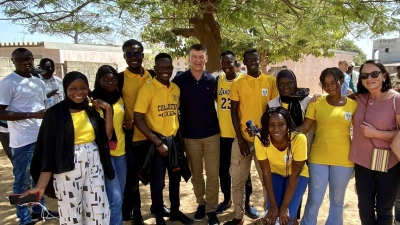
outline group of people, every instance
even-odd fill
[[[343,224],[343,211],[345,192],[354,171],[361,224],[393,224],[392,211],[400,181],[400,165],[390,146],[397,133],[400,122],[400,96],[392,89],[388,72],[380,62],[366,61],[360,68],[360,73],[355,75],[346,67],[347,61],[341,61],[338,67],[327,68],[320,74],[320,84],[327,95],[310,97],[308,91],[297,87],[297,78],[293,71],[284,68],[274,76],[260,72],[260,56],[255,48],[244,51],[243,60],[248,72],[242,73],[233,51],[221,52],[220,61],[223,73],[216,77],[204,70],[207,59],[207,49],[201,44],[193,44],[188,51],[190,69],[178,74],[170,81],[174,69],[171,56],[165,53],[158,54],[154,60],[154,76],[142,66],[144,48],[140,42],[132,39],[125,42],[121,48],[128,67],[119,74],[112,66],[104,65],[97,70],[93,91],[89,90],[89,82],[85,75],[77,71],[67,73],[62,80],[53,75],[55,67],[51,59],[44,59],[39,63],[43,73],[38,77],[32,75],[33,55],[28,49],[18,48],[12,54],[15,71],[0,81],[0,119],[9,133],[9,137],[0,136],[4,148],[10,147],[9,153],[15,178],[13,189],[14,194],[35,194],[44,207],[43,195],[58,198],[58,213],[48,210],[43,215],[41,205],[35,205],[31,215],[29,206],[15,206],[20,225],[34,224],[44,216],[58,216],[61,224],[105,224],[120,225],[129,219],[133,225],[143,224],[139,183],[149,181],[151,194],[151,212],[155,214],[157,225],[165,224],[165,217],[188,225],[207,218],[209,225],[221,224],[216,216],[234,205],[234,217],[223,224],[230,225],[244,224],[244,214],[256,220],[261,215],[249,201],[252,193],[251,164],[254,160],[265,198],[257,202],[266,212],[262,218],[268,224],[298,224],[299,218],[302,225],[317,224],[318,212],[329,184],[330,209],[326,224]],[[180,177],[187,179],[186,160],[190,171],[194,194],[198,205],[193,220],[180,211]],[[166,170],[168,172],[170,208],[164,206],[163,197]],[[308,195],[304,213],[300,209],[302,198],[308,186]],[[356,83],[352,89],[348,82],[356,76]],[[223,194],[223,200],[219,202],[219,188]],[[3,143],[8,137],[9,143]]]

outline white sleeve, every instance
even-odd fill
[[[3,80],[1,81],[0,82],[0,105],[10,105],[11,101],[13,97],[14,89],[13,85],[7,80]]]

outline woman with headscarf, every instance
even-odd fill
[[[110,152],[112,165],[115,172],[115,178],[112,180],[106,178],[105,181],[107,194],[109,201],[111,213],[110,220],[110,225],[123,225],[122,211],[121,211],[123,200],[123,195],[125,186],[127,169],[127,162],[125,146],[125,135],[123,129],[123,127],[131,126],[131,123],[124,123],[124,103],[121,97],[121,93],[118,89],[118,82],[117,71],[112,66],[104,65],[97,70],[94,88],[92,94],[93,100],[101,99],[112,106],[113,112],[113,128],[112,137],[109,141]]]
[[[277,75],[276,80],[277,86],[279,93],[279,97],[272,100],[267,104],[269,108],[277,107],[281,106],[288,110],[293,121],[296,126],[300,126],[303,122],[306,110],[312,98],[308,96],[308,91],[303,91],[298,89],[296,76],[293,71],[289,70],[281,70]],[[314,130],[313,128],[306,134],[308,143],[308,151],[309,151],[312,141]],[[300,204],[297,215],[297,219],[300,219],[301,204]]]
[[[112,135],[112,109],[109,104],[99,99],[91,101],[93,106],[89,106],[88,96],[89,92],[89,84],[86,76],[79,72],[71,72],[66,74],[63,80],[65,99],[47,110],[40,129],[31,166],[31,175],[37,183],[36,187],[26,192],[23,196],[30,194],[35,194],[40,198],[45,193],[58,199],[58,209],[60,216],[60,224],[66,225],[73,224],[83,224],[82,217],[82,207],[85,212],[85,225],[109,224],[110,214],[108,199],[105,191],[104,174],[109,179],[114,179],[114,171],[111,164],[108,142]],[[94,108],[99,108],[105,111],[104,120]],[[48,185],[50,179],[52,184]]]

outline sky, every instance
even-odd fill
[[[29,42],[38,41],[73,43],[73,39],[68,37],[62,37],[52,36],[40,34],[34,33],[36,34],[28,34],[27,29],[20,25],[11,24],[9,21],[0,21],[0,30],[2,30],[3,34],[0,38],[0,42],[24,42],[22,41]],[[353,39],[358,46],[367,54],[367,59],[372,59],[372,50],[373,40],[367,39],[363,39],[357,40],[350,37],[348,38]],[[397,35],[391,35],[384,38],[393,38],[398,37]],[[121,44],[120,42],[115,44]]]

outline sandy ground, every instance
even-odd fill
[[[9,204],[8,197],[12,192],[13,177],[12,172],[12,167],[8,159],[3,150],[0,150],[0,223],[2,225],[11,225],[18,224],[15,213],[15,208]],[[351,225],[360,224],[357,207],[357,198],[354,189],[354,179],[352,179],[349,184],[346,195],[344,210],[344,225]],[[183,181],[181,184],[181,206],[180,208],[184,213],[193,218],[197,206],[193,191],[191,182],[187,183]],[[151,203],[149,186],[142,186],[140,188],[142,199],[142,213],[145,220],[145,224],[155,224],[155,220],[152,214],[150,214],[149,210]],[[253,165],[252,169],[253,191],[251,198],[251,203],[258,209],[261,215],[262,207],[262,192],[261,185],[258,178],[257,173]],[[322,205],[319,214],[318,224],[324,224],[328,214],[329,208],[329,199],[327,193]],[[218,216],[221,224],[233,218],[234,214],[233,207]],[[55,200],[46,198],[46,202],[50,210],[57,210],[57,203]],[[253,220],[245,216],[245,220],[244,224],[260,224],[259,220]],[[59,224],[57,220],[48,220],[43,223],[36,223],[40,225],[42,224],[51,225]],[[195,225],[207,224],[207,220],[205,219],[201,222],[195,222]],[[167,206],[169,205],[168,196],[164,196],[164,201]],[[178,222],[169,222],[167,219],[167,224],[175,225],[182,224]],[[303,198],[303,209],[307,198],[307,191]],[[223,199],[222,193],[220,193],[219,200]],[[130,225],[130,222],[125,222],[124,225]],[[167,195],[165,190],[165,195]]]

